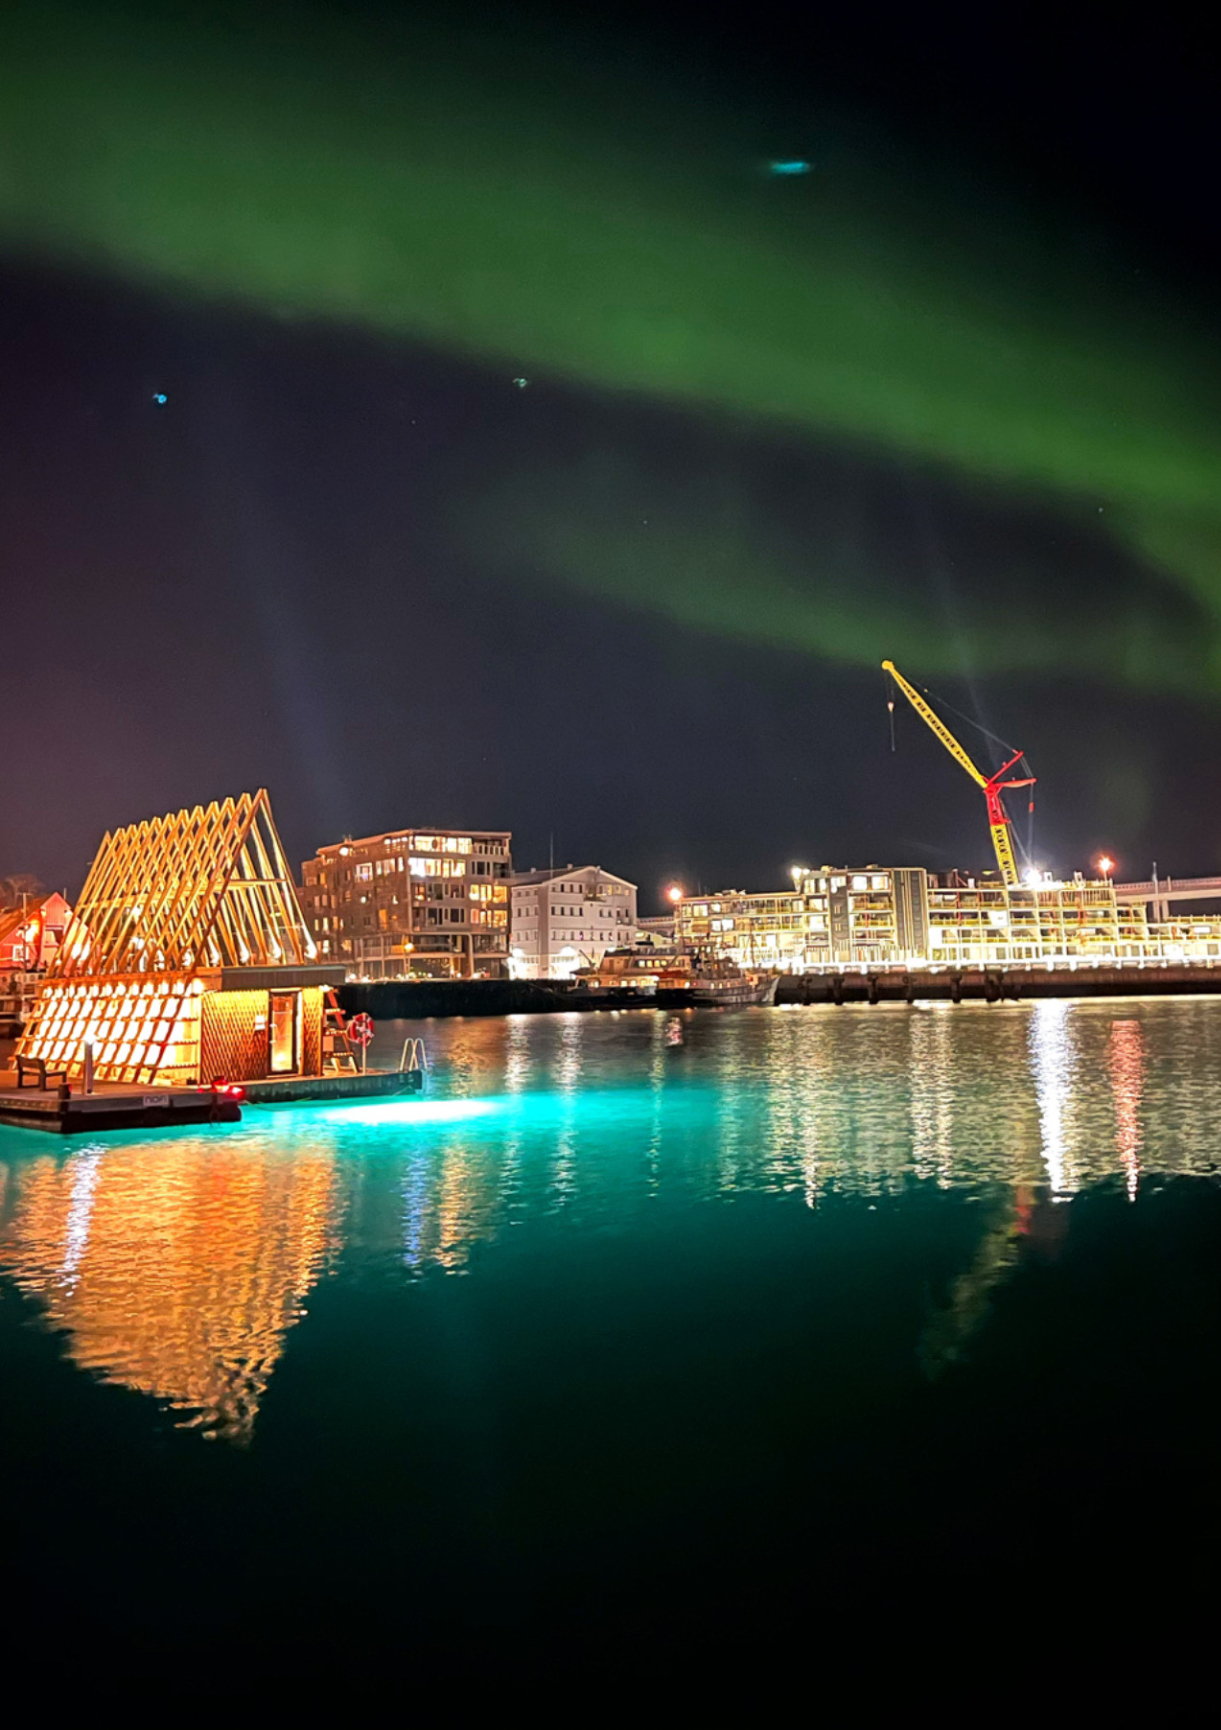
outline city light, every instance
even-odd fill
[[[1104,878],[1109,878],[1111,873],[1115,868],[1115,861],[1107,855],[1103,854],[1096,860],[1097,869]]]
[[[683,899],[684,892],[681,886],[677,884],[672,884],[666,892],[670,902],[675,905]]]

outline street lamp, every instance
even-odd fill
[[[674,938],[676,953],[680,958],[682,953],[680,934],[680,925],[678,909],[679,903],[684,899],[684,892],[680,884],[671,884],[666,891],[666,895],[674,911]]]
[[[1109,878],[1111,873],[1115,868],[1115,861],[1110,857],[1104,854],[1100,856],[1096,862],[1097,868],[1105,880]]]

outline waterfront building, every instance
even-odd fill
[[[594,865],[571,866],[518,873],[512,879],[512,931],[511,970],[515,978],[571,978],[580,969],[597,968],[606,952],[634,943],[636,936],[637,886]]]
[[[32,974],[46,969],[55,961],[72,909],[61,894],[54,893],[40,898],[27,898],[22,906],[0,910],[0,987],[15,975]]]
[[[512,869],[510,832],[428,828],[399,830],[324,846],[303,867],[302,905],[321,957],[342,964],[350,979],[503,977],[508,967],[509,881]]]
[[[792,890],[754,895],[737,890],[681,898],[676,907],[679,942],[693,953],[726,958],[741,966],[799,973],[825,966],[868,965],[990,966],[1077,959],[1168,960],[1221,959],[1221,922],[1200,920],[1150,924],[1143,905],[1120,902],[1109,879],[1052,880],[1048,874],[1019,885],[1006,885],[998,873],[936,875],[919,868],[827,867],[795,873]]]
[[[32,1011],[17,1051],[73,1078],[83,1076],[89,1047],[96,1080],[144,1087],[321,1074],[329,1066],[326,992],[343,979],[342,969],[319,964],[281,847],[265,789],[155,819],[106,834]]]

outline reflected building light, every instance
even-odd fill
[[[530,1046],[528,1029],[523,1020],[512,1018],[508,1024],[507,1047],[505,1058],[505,1088],[507,1093],[516,1094],[524,1090],[529,1076],[530,1062]]]
[[[552,1180],[558,1204],[562,1206],[571,1198],[575,1187],[576,1147],[575,1129],[578,1106],[578,1087],[582,1071],[582,1043],[584,1028],[581,1012],[574,1012],[571,1017],[566,1017],[561,1032],[561,1047],[556,1068],[560,1113]]]
[[[562,1093],[571,1094],[575,1091],[580,1081],[582,1070],[582,1040],[584,1030],[582,1012],[575,1012],[569,1017],[565,1017],[561,1032],[561,1044],[556,1069],[557,1086]]]
[[[502,1208],[510,1223],[520,1210],[521,1166],[524,1142],[522,1126],[524,1109],[527,1103],[521,1096],[525,1093],[530,1073],[530,1021],[525,1017],[511,1017],[507,1023],[506,1090],[515,1100],[505,1141],[501,1191]]]
[[[69,1286],[75,1284],[76,1274],[88,1241],[95,1192],[104,1153],[104,1147],[95,1146],[79,1150],[70,1161],[71,1186],[67,1217],[63,1258],[60,1270]]]
[[[1107,1059],[1116,1115],[1116,1146],[1125,1176],[1129,1199],[1135,1201],[1139,1177],[1139,1156],[1142,1144],[1139,1116],[1144,1070],[1144,1045],[1141,1025],[1136,1019],[1113,1022],[1108,1040]]]
[[[558,1205],[562,1206],[570,1200],[575,1190],[576,1158],[576,1133],[577,1101],[574,1093],[567,1093],[561,1096],[559,1121],[552,1174],[552,1185]]]
[[[650,1196],[656,1196],[659,1187],[661,1156],[663,1110],[663,1093],[666,1076],[666,1048],[661,1016],[651,1016],[649,1075],[651,1102],[649,1138],[645,1158],[647,1177],[647,1189]]]
[[[438,1187],[437,1208],[437,1242],[434,1258],[438,1265],[453,1273],[464,1266],[476,1241],[490,1239],[495,1235],[498,1192],[495,1173],[480,1165],[478,1153],[465,1144],[450,1145],[444,1151]]]
[[[424,1260],[425,1231],[428,1215],[428,1192],[429,1166],[422,1157],[409,1164],[403,1182],[404,1217],[403,1240],[403,1263],[414,1271],[419,1270]]]
[[[950,1038],[950,1022],[943,1005],[930,1010],[914,1012],[910,1017],[911,1061],[912,1166],[917,1179],[935,1178],[940,1188],[948,1187],[952,1175],[953,1086],[954,1061]]]
[[[1029,1027],[1029,1045],[1039,1111],[1043,1161],[1054,1200],[1064,1198],[1077,1186],[1069,1168],[1066,1118],[1071,1097],[1075,1056],[1069,1025],[1070,1004],[1060,1000],[1044,999],[1033,1005]]]
[[[803,1192],[806,1205],[812,1211],[816,1208],[818,1197],[818,1184],[819,1162],[817,1148],[811,1143],[804,1152],[801,1160]]]

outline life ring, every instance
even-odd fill
[[[348,1024],[347,1031],[349,1039],[364,1047],[368,1046],[374,1035],[374,1025],[372,1017],[367,1012],[360,1012],[352,1018]]]

